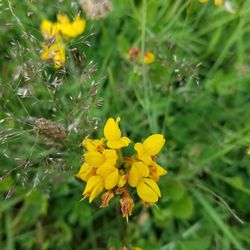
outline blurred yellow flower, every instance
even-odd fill
[[[106,123],[104,129],[104,135],[107,141],[107,144],[109,148],[113,149],[117,149],[128,146],[131,141],[130,140],[128,137],[121,137],[121,132],[118,123],[120,122],[120,118],[119,116],[116,120],[116,122],[113,118],[109,118]]]
[[[225,0],[214,0],[214,4],[217,6],[219,6],[223,5],[224,1]],[[207,0],[199,0],[199,2],[203,3],[207,3],[209,1]]]
[[[82,19],[78,16],[76,16],[73,22],[70,22],[70,21],[66,15],[59,14],[57,15],[58,25],[59,29],[62,34],[65,38],[72,38],[77,36],[83,33],[85,29],[86,23],[86,21]]]
[[[151,52],[146,52],[144,56],[144,64],[150,64],[154,62],[155,60],[155,55]]]
[[[131,141],[128,137],[123,137],[119,127],[120,117],[116,119],[110,118],[106,121],[104,128],[104,138],[96,139],[85,138],[81,144],[87,149],[83,156],[84,162],[75,177],[87,183],[83,193],[84,198],[89,197],[90,203],[102,193],[102,202],[101,207],[107,207],[116,194],[120,196],[120,201],[122,216],[128,220],[128,217],[132,215],[132,211],[134,207],[134,199],[130,193],[131,188],[136,188],[136,192],[142,203],[143,204],[151,204],[157,202],[161,194],[160,190],[156,182],[158,181],[160,176],[164,175],[168,172],[156,162],[156,157],[163,146],[165,142],[163,135],[159,134],[154,134],[150,136],[142,143],[136,143],[134,147],[137,153],[127,156],[123,156],[122,148],[128,146]]]
[[[57,69],[62,67],[65,63],[66,60],[65,51],[64,45],[59,43],[55,43],[50,45],[43,44],[43,48],[40,56],[42,60],[52,60],[55,68]]]
[[[51,22],[45,19],[43,20],[42,21],[40,25],[40,29],[45,39],[49,40],[50,39],[57,40],[57,41],[61,39],[60,35],[60,31],[58,25]]]
[[[64,42],[69,38],[75,37],[79,35],[84,32],[86,24],[85,20],[82,19],[78,16],[76,16],[74,21],[70,22],[69,18],[65,15],[59,14],[57,16],[57,22],[53,23],[46,19],[42,20],[40,27],[41,32],[43,36],[47,41],[43,45],[43,49],[41,55],[41,60],[52,60],[56,69],[60,68],[64,65],[66,60],[65,52],[65,48]]]
[[[146,164],[150,164],[152,161],[152,157],[158,154],[162,147],[164,146],[165,142],[163,135],[159,134],[155,134],[150,136],[142,143],[136,143],[134,147],[134,148],[137,152],[138,156],[138,159],[146,163]]]

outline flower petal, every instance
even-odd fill
[[[103,155],[100,152],[96,151],[91,151],[86,153],[85,152],[84,156],[86,163],[88,163],[90,166],[98,168],[96,167],[98,167],[102,164],[103,164],[105,160]]]
[[[105,187],[108,191],[109,190],[113,188],[118,184],[119,180],[119,176],[118,169],[114,169],[114,171],[106,177],[105,178]]]
[[[149,164],[153,161],[152,160],[151,156],[146,153],[145,151],[142,143],[136,143],[134,147],[134,148],[137,152],[137,156],[139,160],[143,161],[144,163]]]
[[[158,197],[160,197],[160,191],[158,185],[152,180],[147,178],[143,178],[139,183],[137,187],[137,192],[139,197],[144,201],[150,203],[154,203],[158,201]]]
[[[100,176],[95,175],[95,176],[90,177],[88,181],[87,180],[87,184],[83,192],[83,195],[85,195],[89,192],[91,192],[94,187],[99,183],[102,183],[103,181],[102,177]]]
[[[106,149],[108,150],[104,150],[103,153],[105,160],[105,162],[109,163],[111,165],[115,165],[116,162],[118,158],[116,151],[111,149]]]
[[[104,134],[105,138],[109,141],[114,141],[119,140],[121,136],[121,132],[119,127],[118,124],[120,120],[120,118],[119,116],[116,120],[116,122],[113,118],[109,118],[106,123],[104,127]]]
[[[130,186],[133,187],[137,186],[141,178],[150,176],[149,175],[149,169],[147,165],[142,162],[134,162],[132,166],[129,175],[129,177],[128,181]]]
[[[87,181],[90,177],[92,175],[93,169],[94,168],[90,167],[87,163],[84,163],[81,167],[79,171],[75,176],[80,179],[84,181]]]
[[[105,163],[101,165],[97,170],[97,174],[103,177],[104,178],[106,177],[116,170],[117,170],[117,168],[107,163]]]
[[[150,136],[143,142],[143,146],[146,153],[151,156],[157,155],[162,148],[165,142],[163,135],[159,134],[154,134]]]
[[[89,198],[89,203],[91,203],[102,191],[104,187],[103,182],[101,182],[97,184],[93,189]]]

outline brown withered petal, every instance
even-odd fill
[[[41,135],[43,135],[48,138],[56,140],[62,140],[66,138],[67,137],[67,133],[65,129],[62,125],[47,119],[43,118],[40,118],[35,120],[34,124],[36,128],[36,132]]]
[[[122,216],[126,218],[126,219],[128,223],[128,217],[132,215],[132,211],[134,207],[134,202],[128,191],[126,193],[125,191],[120,199],[120,203],[121,207]]]
[[[99,206],[103,208],[108,206],[109,205],[109,201],[114,197],[114,195],[112,191],[109,191],[105,192],[102,196],[102,204],[103,205]]]

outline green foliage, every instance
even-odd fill
[[[82,10],[77,1],[32,1],[2,0],[1,4],[0,41],[0,185],[0,249],[103,249],[127,247],[139,247],[151,250],[250,249],[249,203],[250,185],[250,157],[246,152],[250,144],[250,113],[249,104],[250,76],[249,72],[250,62],[250,1],[231,1],[235,10],[234,14],[227,12],[224,7],[215,7],[212,0],[203,5],[197,0],[162,1],[140,0],[113,1],[113,11],[103,20],[87,20],[87,28],[83,35],[71,40],[66,48],[67,58],[65,69],[55,70],[49,63],[40,61],[39,53],[43,39],[39,29],[40,21],[44,18],[54,21],[57,13],[65,13],[71,17]],[[159,157],[159,162],[169,173],[159,181],[162,197],[156,205],[146,209],[135,200],[136,206],[128,224],[121,216],[118,199],[111,200],[110,206],[100,210],[100,200],[89,204],[87,200],[80,201],[84,185],[74,178],[82,162],[81,140],[86,136],[101,137],[103,125],[107,118],[119,116],[122,120],[122,131],[137,141],[142,141],[149,133],[163,133],[167,139],[163,152]],[[62,125],[67,131],[67,138],[55,140],[39,132],[33,121],[42,117]],[[128,51],[132,48],[139,48],[143,51],[152,51],[157,59],[152,65],[142,65],[128,60]]]

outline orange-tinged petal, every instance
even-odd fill
[[[101,182],[97,184],[93,189],[89,198],[89,203],[91,203],[102,191],[104,187],[103,182]]]
[[[118,169],[114,169],[114,171],[112,173],[105,177],[105,187],[108,191],[109,190],[113,188],[118,184],[119,180],[119,176]]]
[[[162,148],[165,143],[165,139],[164,139],[163,135],[159,134],[154,134],[150,136],[143,142],[143,146],[146,153],[151,156],[157,155]]]
[[[86,163],[88,163],[90,166],[98,168],[96,167],[98,167],[102,164],[103,164],[105,160],[103,155],[100,152],[96,151],[91,151],[86,153],[85,152],[84,156]]]
[[[120,139],[121,137],[121,132],[119,127],[118,124],[120,120],[120,118],[119,116],[116,120],[116,122],[113,118],[109,118],[106,123],[104,127],[104,134],[105,138],[109,141],[115,141]]]
[[[147,178],[143,178],[139,183],[137,187],[137,193],[140,198],[144,201],[150,203],[154,203],[158,201],[158,197],[160,196],[160,191],[158,185],[152,180]]]
[[[118,187],[122,187],[127,183],[128,179],[128,174],[124,175],[123,175],[119,177]]]

